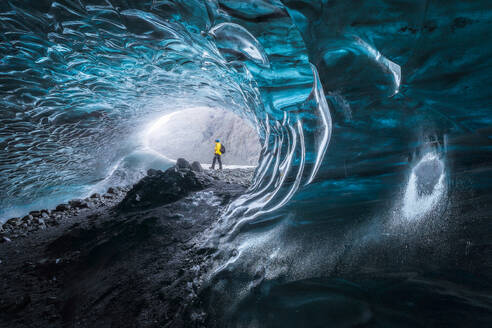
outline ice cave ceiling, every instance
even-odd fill
[[[310,63],[318,71],[328,106],[334,122],[330,151],[323,163],[322,176],[353,179],[363,176],[376,179],[378,175],[407,169],[408,163],[425,143],[448,147],[446,158],[473,157],[473,164],[461,158],[464,167],[477,166],[489,159],[489,80],[491,48],[482,42],[490,37],[490,14],[483,1],[287,1],[39,1],[33,4],[28,1],[11,1],[0,4],[1,43],[0,80],[1,100],[0,155],[2,208],[14,207],[51,195],[77,194],[105,177],[110,167],[139,147],[133,137],[152,119],[164,112],[198,104],[234,109],[265,131],[265,126],[281,122],[287,112],[290,120],[311,115],[306,100],[314,85]],[[317,142],[316,135],[306,142],[308,163],[318,150],[310,145]],[[303,123],[308,139],[317,122]]]

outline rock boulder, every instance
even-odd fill
[[[130,211],[151,208],[161,206],[176,201],[185,196],[190,192],[204,189],[209,185],[209,181],[206,177],[188,169],[180,169],[176,166],[164,171],[153,171],[151,175],[146,176],[133,186],[126,196],[117,207],[120,211]]]
[[[195,171],[196,172],[202,172],[203,170],[202,166],[201,165],[198,161],[194,161],[191,165],[191,170]]]
[[[191,165],[190,164],[186,159],[182,158],[178,158],[176,162],[176,167],[179,169],[191,169]]]

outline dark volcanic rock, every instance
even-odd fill
[[[198,161],[194,161],[191,165],[191,170],[195,171],[196,172],[202,172],[203,170],[202,166],[201,165]]]
[[[145,177],[136,184],[127,194],[123,200],[118,206],[118,210],[127,211],[150,208],[167,204],[176,201],[185,196],[191,191],[196,191],[204,189],[209,183],[207,178],[203,176],[199,176],[193,171],[186,169],[181,170],[176,167],[172,167],[164,172],[160,171],[153,171],[151,175]]]
[[[163,172],[160,170],[152,169],[152,168],[148,170],[147,173],[148,176],[152,176],[157,175]]]
[[[38,217],[42,215],[40,214],[43,212],[39,211],[32,211],[28,214],[34,217]]]
[[[22,219],[23,222],[27,222],[32,221],[34,217],[33,216],[29,214],[29,215],[24,216]]]
[[[108,187],[107,194],[116,194],[117,192],[115,188],[111,187],[109,189]]]
[[[70,205],[66,204],[60,204],[56,207],[56,211],[61,211],[59,212],[65,211],[70,209]]]
[[[69,200],[69,205],[73,208],[87,208],[87,204],[84,200],[80,199],[74,199],[70,201]]]
[[[178,158],[176,162],[176,167],[179,169],[191,169],[191,166],[189,162],[183,158]]]
[[[205,171],[201,173],[175,167],[163,172],[157,170],[134,186],[125,200],[130,207],[147,199],[154,208],[124,213],[113,210],[112,206],[122,199],[125,190],[115,189],[118,194],[100,206],[82,210],[77,216],[72,208],[65,212],[52,212],[48,218],[32,217],[26,222],[17,217],[9,221],[16,226],[6,224],[0,231],[0,291],[0,327],[27,327],[31,328],[58,327],[174,327],[206,327],[206,317],[199,294],[214,256],[215,249],[202,247],[200,240],[218,220],[225,206],[242,194],[247,187],[242,183],[251,177],[251,173],[235,170],[216,172]],[[175,197],[182,197],[161,207],[150,201],[155,194],[158,202]],[[136,203],[136,193],[140,193],[144,198]],[[17,223],[29,224],[25,230]],[[217,179],[211,179],[210,174],[217,174]]]
[[[20,225],[22,223],[20,219],[18,218],[13,218],[9,219],[6,223],[6,224],[14,227]],[[32,216],[31,217],[32,219]]]

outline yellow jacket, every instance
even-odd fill
[[[220,152],[221,147],[221,143],[220,142],[216,142],[215,145],[215,154],[222,155],[221,150]]]

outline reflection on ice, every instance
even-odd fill
[[[394,84],[394,91],[393,95],[398,93],[400,85],[401,79],[401,67],[397,64],[390,60],[384,56],[376,49],[360,38],[355,36],[356,41],[366,50],[369,55],[385,69],[389,71],[392,75],[393,80]]]
[[[260,65],[269,66],[269,60],[263,48],[253,35],[240,25],[232,23],[222,23],[213,27],[209,32],[209,33],[215,37],[217,45],[222,51],[224,55],[231,55],[241,57],[239,56],[244,56]]]

